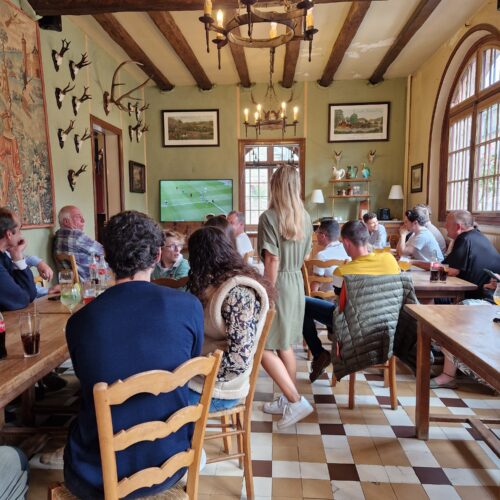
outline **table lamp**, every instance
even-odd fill
[[[323,193],[321,189],[314,189],[312,193],[311,198],[311,202],[317,204],[317,205],[321,204],[325,202]],[[319,207],[317,206],[317,220],[319,220]]]
[[[403,189],[401,185],[392,185],[390,191],[388,198],[388,199],[393,200],[403,200],[404,196]]]

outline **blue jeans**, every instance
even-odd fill
[[[210,406],[209,412],[214,412],[221,411],[227,409],[232,408],[238,404],[242,399],[224,399],[212,398]],[[188,399],[189,405],[193,405],[199,403],[201,395],[193,390],[189,389],[188,395]]]
[[[333,314],[336,304],[330,302],[319,298],[305,297],[305,312],[303,326],[303,336],[314,358],[317,358],[324,350],[321,342],[319,338],[315,323],[317,321],[331,328],[333,321]]]
[[[16,500],[25,498],[28,488],[28,462],[26,457],[22,451],[16,448],[9,446],[0,446],[0,498]]]

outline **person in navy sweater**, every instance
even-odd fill
[[[66,337],[75,372],[81,383],[81,405],[79,413],[70,430],[64,453],[64,483],[75,496],[86,499],[103,498],[103,483],[93,393],[94,384],[101,381],[111,383],[141,372],[155,369],[173,371],[184,362],[200,354],[203,338],[203,311],[200,301],[191,294],[150,283],[151,271],[160,258],[164,235],[156,222],[146,215],[135,211],[126,211],[116,215],[109,220],[104,233],[104,247],[107,262],[115,274],[116,284],[71,316],[67,324]],[[169,393],[157,396],[141,394],[113,408],[113,426],[114,432],[150,420],[166,421],[175,411],[188,405],[188,387],[184,386]],[[164,439],[139,443],[117,454],[118,478],[129,476],[141,469],[160,466],[174,454],[190,448],[193,429],[191,423]],[[154,494],[172,487],[184,474],[186,470],[182,469],[161,484],[139,490],[130,498]]]
[[[37,292],[32,273],[23,257],[23,252],[27,245],[26,241],[23,237],[19,217],[9,209],[5,207],[0,207],[0,311],[5,311],[21,309],[27,306],[35,299]]]

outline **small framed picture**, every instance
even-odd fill
[[[411,193],[417,193],[422,192],[423,188],[423,163],[422,163],[411,166]]]
[[[163,147],[170,147],[219,146],[219,110],[162,110],[163,138]]]
[[[129,161],[129,188],[130,192],[135,193],[145,193],[146,189],[146,176],[145,165],[134,161]]]

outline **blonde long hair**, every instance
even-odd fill
[[[270,207],[276,211],[278,219],[278,227],[280,235],[286,240],[300,240],[304,238],[304,207],[300,196],[301,192],[301,186],[299,173],[296,167],[286,164],[279,166],[272,176],[270,184],[271,188]]]

